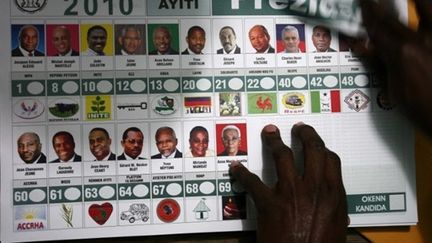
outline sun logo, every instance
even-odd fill
[[[23,217],[22,218],[27,220],[29,221],[33,220],[37,218],[37,213],[33,210],[27,210],[23,213]]]

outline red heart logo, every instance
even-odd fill
[[[107,202],[100,205],[98,204],[92,204],[89,208],[88,212],[90,216],[94,221],[100,225],[103,225],[109,218],[113,210],[113,205]]]

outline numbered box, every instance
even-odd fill
[[[180,93],[180,78],[178,77],[150,77],[149,80],[149,93],[151,94],[172,93]]]
[[[276,76],[274,75],[271,75],[267,76],[247,76],[246,79],[246,87],[247,91],[276,91],[277,87],[276,82]]]
[[[118,200],[125,200],[144,199],[149,199],[150,197],[150,183],[139,183],[133,184],[135,183],[120,183],[122,184],[118,184],[118,190],[117,192],[118,196]]]
[[[152,198],[161,198],[180,197],[184,197],[183,186],[183,181],[170,181],[168,182],[153,182],[152,185]]]
[[[302,75],[278,75],[277,79],[278,81],[278,90],[280,91],[295,90],[306,90],[308,89],[308,85],[307,76],[306,74]]]
[[[182,92],[185,93],[209,92],[213,92],[212,81],[212,77],[182,77],[181,81],[182,85]]]
[[[185,181],[185,193],[186,197],[201,197],[212,196],[216,196],[217,192],[216,187],[216,181],[214,180],[195,180],[193,181]]]
[[[114,94],[114,82],[112,78],[106,78],[104,79],[83,79],[81,83],[82,96],[83,95],[110,95]]]
[[[147,94],[148,86],[147,82],[147,78],[138,77],[136,78],[117,78],[115,87],[116,87],[116,93],[117,95],[136,94]]]
[[[88,202],[89,201],[96,201],[111,200],[115,200],[117,199],[116,194],[117,189],[116,184],[105,184],[101,185],[84,185],[84,201]]]
[[[82,202],[82,186],[75,185],[77,186],[55,186],[49,187],[49,202],[50,204],[63,203]]]
[[[13,191],[13,205],[21,205],[40,204],[46,204],[47,202],[47,188],[45,187],[35,187],[31,188],[14,188]]]
[[[45,96],[46,94],[45,84],[45,80],[12,80],[12,97],[24,97]]]
[[[217,182],[218,195],[221,196],[237,195],[244,194],[245,192],[244,188],[238,183],[232,183],[230,179],[218,179]]]
[[[214,79],[214,91],[217,92],[228,92],[232,91],[243,92],[245,91],[245,77],[243,76],[215,76]]]
[[[227,179],[218,179],[217,182],[218,195],[234,195],[234,192],[233,192],[231,180]]]
[[[365,73],[341,73],[341,87],[342,89],[347,88],[368,88],[370,85],[370,79],[369,74]]]
[[[80,81],[79,79],[59,80],[49,79],[47,82],[47,92],[48,96],[79,96],[81,93],[80,85]]]
[[[340,88],[339,75],[340,74],[332,73],[324,74],[310,74],[309,77],[309,86],[311,90],[322,89],[338,89]]]

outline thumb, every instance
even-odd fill
[[[238,161],[233,161],[230,165],[229,173],[234,180],[242,185],[245,189],[251,196],[255,204],[258,209],[263,208],[265,203],[264,202],[266,198],[271,198],[271,190],[262,182],[258,176],[251,172]]]

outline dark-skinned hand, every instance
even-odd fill
[[[301,141],[304,154],[304,174],[299,174],[295,169],[293,153],[291,149],[283,143],[278,127],[269,124],[262,130],[263,147],[272,154],[276,167],[277,182],[274,188],[268,187],[254,174],[238,162],[231,163],[230,172],[234,180],[241,184],[253,199],[257,212],[257,242],[318,243],[330,242],[334,243],[345,242],[348,222],[346,196],[342,180],[340,159],[335,153],[326,148],[324,142],[312,127],[304,124],[297,124],[292,129],[292,135]]]
[[[372,69],[390,97],[398,106],[414,123],[431,136],[432,136],[432,97],[431,93],[432,87],[432,2],[428,0],[412,0],[414,1],[419,18],[418,30],[414,30],[407,27],[398,20],[397,16],[390,12],[388,7],[385,2],[380,1],[376,2],[371,0],[359,0],[362,11],[363,22],[369,38],[369,43],[362,47],[357,46],[354,50],[360,55],[364,57],[365,65]]]

